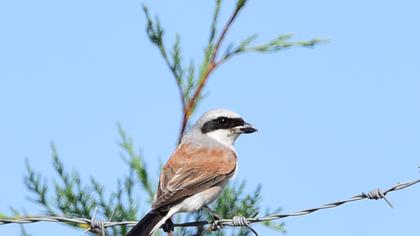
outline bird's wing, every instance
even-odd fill
[[[189,144],[181,144],[163,168],[160,178],[156,199],[153,205],[154,209],[160,208],[182,200],[189,196],[193,195],[211,187],[231,177],[235,171],[236,165],[236,155],[232,150],[225,148],[211,148],[195,147]]]

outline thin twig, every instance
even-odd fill
[[[222,43],[225,38],[226,33],[227,33],[237,16],[239,12],[243,7],[243,5],[239,5],[241,6],[236,7],[233,13],[223,28],[222,32],[218,39],[218,40],[215,45],[212,56],[210,60],[211,62],[215,62],[215,60],[217,56],[218,51]]]
[[[180,142],[185,131],[190,117],[192,113],[193,109],[196,105],[197,101],[201,94],[203,89],[207,82],[211,73],[215,70],[218,65],[215,61],[219,50],[224,40],[226,35],[240,11],[244,6],[244,4],[238,4],[230,17],[224,26],[222,31],[212,51],[211,56],[204,74],[193,94],[193,95],[183,107],[183,116],[181,124],[181,127],[178,138],[178,143]]]

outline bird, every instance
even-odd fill
[[[128,232],[127,236],[150,236],[157,230],[162,227],[167,231],[172,231],[173,229],[171,218],[175,213],[186,212],[192,212],[204,208],[214,213],[207,205],[216,200],[221,194],[224,188],[231,179],[235,176],[237,169],[237,156],[234,147],[235,140],[242,134],[255,133],[257,129],[234,112],[226,109],[214,109],[203,114],[191,128],[182,138],[179,144],[161,171],[159,182],[155,199],[149,212]]]

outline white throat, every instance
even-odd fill
[[[232,132],[230,131],[232,130],[223,129],[219,129],[214,131],[213,131],[206,134],[207,135],[215,140],[220,143],[228,147],[233,150],[234,150],[233,146],[236,139],[236,138],[240,135]]]

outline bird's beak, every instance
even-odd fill
[[[254,133],[254,132],[258,131],[252,124],[246,123],[244,125],[239,128],[239,129],[241,132],[242,133],[246,133],[246,134],[250,133]]]

